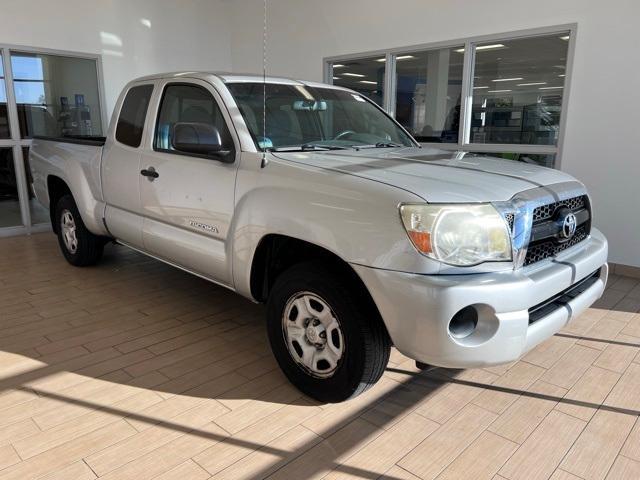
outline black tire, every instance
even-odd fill
[[[383,374],[390,356],[390,339],[375,306],[351,282],[346,280],[347,276],[313,263],[305,263],[293,266],[278,277],[270,293],[267,305],[267,327],[272,350],[281,368],[291,383],[308,396],[323,402],[340,402],[357,396],[375,384]],[[310,292],[322,298],[329,306],[332,312],[339,322],[344,344],[344,353],[335,370],[330,378],[317,378],[296,362],[289,350],[283,329],[283,318],[288,301],[301,292]]]
[[[68,262],[73,265],[78,267],[94,265],[101,259],[105,242],[104,238],[95,235],[88,230],[83,222],[74,199],[71,195],[65,195],[59,199],[55,209],[54,221],[56,222],[55,228],[57,233],[59,244],[63,254]],[[68,212],[71,215],[75,224],[75,233],[77,241],[77,246],[74,252],[65,243],[63,224],[63,215]]]

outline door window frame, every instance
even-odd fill
[[[516,154],[532,154],[555,155],[554,168],[560,169],[565,135],[576,39],[577,33],[577,23],[571,23],[544,27],[485,35],[460,38],[437,42],[327,57],[323,58],[323,73],[324,83],[333,84],[333,64],[351,60],[380,56],[385,56],[385,84],[383,108],[395,119],[396,83],[396,57],[417,52],[464,46],[463,70],[460,121],[457,143],[436,143],[420,142],[425,145],[445,150],[484,153],[497,153],[508,152]],[[487,42],[506,41],[552,35],[569,35],[567,53],[563,95],[561,106],[558,141],[556,145],[470,143],[470,137],[473,94],[473,74],[475,63],[475,45]]]
[[[27,173],[25,169],[25,161],[23,153],[23,147],[31,147],[32,139],[28,138],[21,138],[15,93],[11,57],[11,53],[24,53],[50,55],[93,60],[96,64],[98,94],[100,117],[103,127],[103,135],[107,124],[106,106],[104,90],[102,58],[101,54],[91,54],[78,52],[0,43],[0,61],[3,65],[10,133],[10,139],[0,139],[0,148],[12,148],[13,157],[21,215],[22,225],[9,227],[0,227],[0,237],[50,231],[52,226],[48,223],[33,224],[29,204],[29,191],[27,185]]]
[[[147,143],[148,148],[151,152],[173,155],[200,158],[219,162],[222,165],[235,165],[239,154],[241,151],[239,138],[227,107],[219,93],[214,86],[207,82],[199,79],[191,78],[182,78],[179,80],[171,79],[167,79],[162,82],[156,90],[155,99],[148,111],[153,113],[152,128],[148,128]],[[233,150],[230,154],[234,157],[234,162],[223,162],[218,158],[214,156],[188,153],[175,150],[161,149],[156,149],[155,144],[156,132],[158,128],[159,118],[161,108],[167,88],[176,85],[186,85],[200,88],[209,93],[216,104],[222,115],[230,137],[233,143]]]

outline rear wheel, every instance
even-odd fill
[[[377,312],[366,302],[352,285],[342,280],[342,276],[316,264],[307,263],[294,266],[278,277],[269,297],[267,310],[268,332],[274,354],[281,368],[290,381],[305,394],[323,402],[340,402],[358,395],[376,383],[383,373],[389,359],[390,345],[387,333]]]
[[[56,206],[55,215],[56,226],[59,244],[63,254],[69,263],[75,266],[85,266],[94,265],[101,259],[105,242],[103,238],[95,235],[87,229],[82,220],[75,202],[71,195],[66,195],[61,197]]]

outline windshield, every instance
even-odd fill
[[[413,140],[393,121],[375,106],[357,93],[328,88],[318,88],[300,85],[266,84],[266,128],[263,133],[263,83],[230,83],[226,85],[234,97],[258,149],[325,149],[404,146],[415,146]]]

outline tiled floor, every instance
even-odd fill
[[[120,247],[108,247],[104,262],[96,268],[78,269],[68,266],[59,254],[53,234],[0,240],[0,479],[173,479],[309,478],[466,479],[640,479],[640,281],[614,276],[602,301],[516,364],[477,370],[416,372],[412,362],[395,352],[385,376],[375,388],[353,401],[338,405],[321,405],[303,396],[288,384],[271,357],[263,323],[263,309],[227,291]]]

